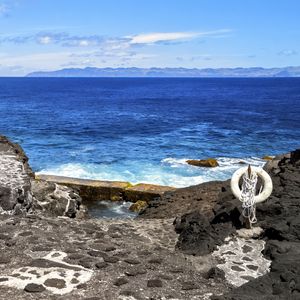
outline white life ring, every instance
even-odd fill
[[[259,203],[264,201],[270,196],[272,192],[273,186],[271,178],[268,173],[261,168],[251,166],[251,171],[255,172],[262,180],[263,182],[263,189],[259,194],[254,197],[255,201],[255,203]],[[231,188],[232,192],[236,198],[240,200],[242,192],[239,186],[239,181],[242,175],[246,173],[248,169],[248,167],[244,167],[239,169],[233,174],[231,181]]]

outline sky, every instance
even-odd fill
[[[269,67],[300,66],[300,0],[146,0],[0,0],[0,76],[22,76],[30,72],[54,70],[65,68],[104,67],[184,67],[188,68]]]

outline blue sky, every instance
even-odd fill
[[[254,66],[267,67],[300,66],[300,0],[146,0],[0,0],[0,76],[20,76],[36,70],[52,70],[70,67],[162,67],[212,68],[221,67],[250,67]]]

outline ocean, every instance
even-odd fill
[[[129,181],[133,183],[141,182],[181,187],[198,184],[206,181],[227,179],[244,162],[259,166],[264,164],[262,157],[266,155],[275,155],[293,150],[300,146],[300,78],[131,78],[0,78],[0,134],[5,135],[21,145],[30,159],[30,164],[35,172],[93,179]],[[208,169],[186,165],[186,159],[200,159],[210,157],[217,158],[220,163],[220,167]]]

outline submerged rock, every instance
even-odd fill
[[[187,160],[186,162],[190,165],[191,165],[199,167],[215,167],[219,166],[219,164],[217,160],[213,158],[207,158],[209,159],[199,160]]]

